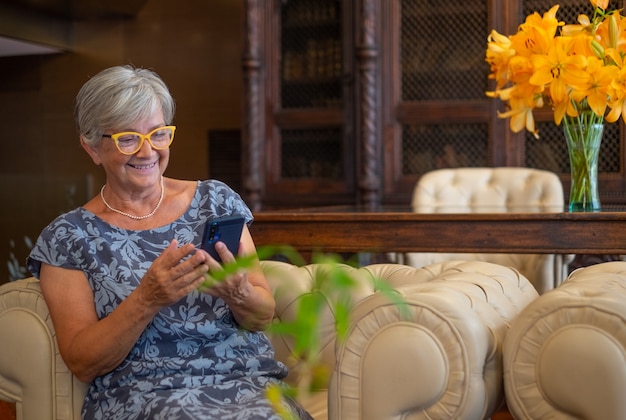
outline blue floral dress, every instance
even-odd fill
[[[268,338],[262,332],[251,332],[240,328],[223,300],[195,291],[174,305],[164,308],[154,317],[124,361],[114,370],[97,378],[91,383],[83,405],[82,417],[88,419],[269,419],[278,417],[265,398],[264,391],[268,384],[278,382],[287,375],[287,368],[274,358],[274,353]],[[191,205],[179,219],[169,225],[149,230],[135,231],[112,226],[84,208],[78,208],[58,217],[41,233],[28,259],[28,266],[32,274],[38,277],[42,263],[85,272],[93,292],[98,317],[103,318],[110,314],[137,286],[155,258],[176,238],[181,244],[191,242],[199,248],[204,225],[211,219],[236,213],[244,216],[248,224],[252,222],[252,214],[239,195],[221,181],[199,181]],[[294,409],[305,419],[309,415],[294,404]]]

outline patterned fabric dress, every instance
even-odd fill
[[[287,373],[286,367],[274,358],[274,353],[268,338],[262,332],[250,332],[239,328],[230,310],[223,300],[196,291],[172,306],[164,308],[154,317],[124,361],[113,371],[97,378],[91,383],[83,405],[82,417],[86,419],[270,419],[278,417],[265,398],[264,391],[267,384],[279,382]],[[134,231],[112,226],[85,209],[79,208],[58,217],[41,233],[28,259],[28,266],[32,274],[38,278],[42,262],[55,266],[84,271],[93,291],[98,318],[103,318],[112,312],[137,286],[155,258],[176,238],[181,245],[190,242],[199,247],[204,225],[213,218],[234,214],[242,214],[248,223],[252,223],[252,214],[237,193],[219,181],[199,181],[191,205],[183,216],[169,225],[145,231]],[[309,418],[308,413],[300,412],[300,417]]]

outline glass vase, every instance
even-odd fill
[[[598,191],[597,173],[598,169],[598,160],[604,125],[603,123],[579,124],[578,120],[567,117],[564,120],[564,131],[569,155],[571,174],[571,184],[569,202],[569,212],[599,212],[601,207]]]

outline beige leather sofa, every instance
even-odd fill
[[[342,267],[358,284],[352,291],[351,327],[345,340],[337,341],[331,305],[323,310],[321,331],[322,343],[320,358],[332,373],[328,389],[303,402],[316,419],[372,419],[379,420],[405,418],[472,419],[488,418],[504,401],[501,347],[511,322],[523,308],[538,296],[531,284],[515,270],[489,263],[453,261],[429,266],[421,269],[395,264],[379,264],[360,268]],[[58,352],[53,327],[36,279],[28,278],[0,286],[0,399],[16,402],[18,419],[29,420],[62,419],[78,419],[86,385],[77,381],[67,369]],[[277,300],[277,318],[287,321],[292,318],[300,297],[309,292],[317,281],[328,275],[327,267],[316,264],[300,267],[281,262],[263,261],[263,267]],[[271,337],[279,358],[291,367],[290,381],[296,385],[299,380],[299,363],[289,356],[293,341],[286,337]],[[407,302],[408,317],[399,313],[398,307],[374,289],[374,278],[386,280]],[[328,303],[337,298],[334,293],[327,293]]]
[[[505,341],[504,349],[505,385],[508,408],[517,420],[565,419],[610,420],[626,419],[626,261],[604,263],[576,270],[558,288],[546,293],[527,306],[513,323]]]
[[[564,195],[561,181],[555,173],[538,169],[519,167],[463,167],[435,170],[424,174],[414,188],[411,205],[414,212],[423,213],[492,213],[515,212],[562,212],[564,207]],[[452,259],[487,261],[516,268],[531,281],[540,294],[553,288],[562,282],[567,275],[566,263],[572,258],[559,255],[537,254],[478,254],[408,253],[398,261],[416,267]]]

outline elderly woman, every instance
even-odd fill
[[[100,193],[83,206],[60,216],[42,231],[28,259],[28,268],[39,280],[53,320],[62,357],[77,378],[90,384],[81,415],[89,419],[161,418],[174,419],[265,419],[278,417],[264,395],[267,385],[277,383],[286,375],[286,367],[274,359],[273,348],[261,330],[272,320],[275,302],[259,266],[231,276],[205,289],[200,287],[208,271],[222,270],[221,264],[200,248],[204,226],[216,218],[238,214],[251,224],[253,216],[238,194],[220,181],[187,181],[164,177],[176,128],[172,124],[175,106],[167,87],[155,72],[126,66],[107,69],[88,80],[78,94],[75,112],[82,147],[107,176]],[[238,254],[256,255],[256,249],[248,229],[244,226]],[[215,247],[223,263],[231,262],[235,256],[219,241]],[[300,419],[311,417],[290,400],[290,408]]]

